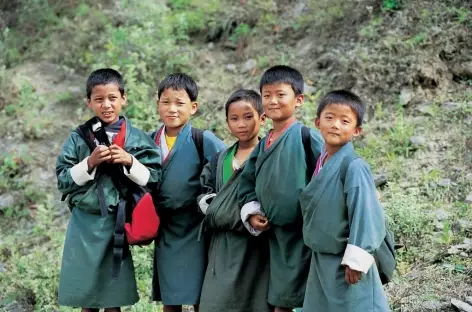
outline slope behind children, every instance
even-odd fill
[[[120,116],[120,112],[126,101],[123,79],[119,73],[112,69],[99,69],[91,74],[87,81],[87,104],[96,115],[85,124],[89,126],[86,135],[94,139],[97,146],[91,153],[89,147],[77,132],[73,132],[64,145],[56,163],[56,170],[59,191],[68,196],[68,205],[72,212],[65,240],[59,287],[59,304],[74,307],[82,307],[82,312],[97,312],[101,307],[108,311],[120,311],[119,307],[135,304],[138,300],[132,259],[130,253],[123,259],[117,279],[112,279],[113,253],[113,241],[116,219],[116,211],[120,198],[120,193],[110,176],[112,172],[122,171],[121,178],[126,186],[127,179],[142,186],[152,182],[158,182],[160,175],[160,155],[154,142],[143,132],[133,127],[128,119]],[[104,197],[98,196],[100,192]]]
[[[201,176],[203,190],[208,194],[200,196],[199,204],[202,212],[206,214],[205,223],[211,230],[212,235],[209,253],[209,261],[203,285],[200,304],[200,312],[222,311],[229,312],[267,312],[272,311],[267,301],[269,270],[269,258],[268,241],[266,235],[255,237],[248,232],[241,221],[237,195],[241,172],[245,165],[247,159],[259,141],[258,135],[260,126],[265,118],[259,94],[251,90],[238,90],[230,96],[225,105],[227,123],[232,135],[238,139],[236,143],[215,156],[205,167]]]
[[[190,77],[184,74],[174,74],[167,76],[158,86],[158,109],[160,117],[165,125],[153,133],[152,137],[159,146],[161,151],[163,160],[162,171],[162,182],[159,189],[155,189],[153,193],[161,220],[161,224],[156,242],[153,275],[153,299],[164,303],[164,311],[181,311],[183,305],[194,305],[197,311],[205,271],[207,258],[204,241],[198,241],[198,234],[203,215],[198,211],[197,196],[201,194],[200,176],[202,168],[200,163],[209,161],[211,157],[225,146],[211,131],[203,131],[203,142],[204,160],[200,159],[196,146],[191,134],[190,116],[196,112],[198,106],[197,101],[198,90],[195,81]]]
[[[294,117],[295,109],[303,104],[303,76],[296,70],[286,66],[275,66],[264,73],[261,79],[260,86],[264,111],[268,118],[272,119],[274,128],[258,145],[249,158],[240,178],[239,193],[239,203],[242,208],[241,217],[250,231],[255,234],[268,229],[270,252],[270,274],[268,302],[275,307],[275,311],[290,311],[295,307],[301,307],[303,303],[307,275],[309,270],[310,252],[303,242],[302,235],[302,218],[298,199],[301,192],[308,182],[306,153],[302,142],[301,125]],[[320,153],[323,143],[320,135],[316,130],[311,130],[311,148],[316,159]]]
[[[341,90],[329,93],[321,102],[317,112],[316,125],[320,130],[325,141],[325,148],[318,161],[314,178],[301,194],[300,199],[304,220],[303,232],[305,242],[312,251],[312,257],[303,310],[308,311],[347,312],[377,312],[390,311],[373,256],[385,238],[386,233],[383,210],[379,203],[370,169],[366,162],[355,154],[351,139],[361,134],[364,105],[358,97],[350,92]]]

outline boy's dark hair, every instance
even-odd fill
[[[333,104],[337,104],[349,106],[353,110],[357,117],[357,126],[362,126],[365,109],[365,105],[358,96],[351,92],[346,90],[336,90],[328,93],[321,101],[317,111],[317,117],[320,118],[322,112],[328,105]]]
[[[287,84],[291,86],[296,96],[303,94],[304,90],[304,82],[302,74],[297,70],[288,66],[282,65],[277,65],[265,71],[260,81],[260,91],[262,94],[262,89],[264,85],[279,83],[283,83]]]
[[[90,74],[87,80],[86,87],[86,91],[87,99],[90,99],[92,94],[93,88],[99,85],[104,85],[114,83],[117,85],[122,97],[125,93],[124,81],[123,78],[119,72],[111,68],[103,68],[94,71]]]
[[[233,103],[239,101],[245,101],[251,104],[256,111],[258,112],[259,116],[263,114],[264,113],[262,105],[262,103],[260,95],[256,92],[252,90],[244,89],[240,89],[231,94],[225,105],[226,118],[227,117],[228,117],[229,106]]]
[[[198,94],[198,88],[196,82],[189,76],[183,73],[175,73],[169,75],[162,80],[159,84],[158,89],[158,97],[160,100],[160,97],[165,90],[170,88],[176,90],[185,90],[189,97],[192,102],[197,100]]]

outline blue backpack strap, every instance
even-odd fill
[[[343,159],[341,163],[340,170],[340,178],[343,185],[345,184],[345,180],[348,168],[352,161],[360,157],[356,154],[351,154],[353,155],[346,155]]]

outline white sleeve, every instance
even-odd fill
[[[216,195],[215,193],[211,193],[206,195],[201,198],[198,204],[200,209],[202,212],[202,213],[206,215],[207,214],[207,210],[210,204],[207,201],[210,199],[214,198]]]
[[[375,260],[373,256],[369,253],[363,249],[359,247],[354,245],[348,244],[343,257],[341,264],[344,265],[349,266],[349,268],[353,270],[362,272],[366,274],[374,262]]]
[[[264,212],[261,210],[260,203],[257,201],[252,201],[247,203],[242,207],[241,212],[241,219],[243,223],[246,228],[252,235],[257,236],[261,234],[262,232],[255,229],[251,226],[248,220],[252,215],[258,215],[265,216]]]
[[[87,162],[89,157],[87,157],[84,159],[79,163],[75,165],[70,169],[70,173],[73,180],[77,185],[82,186],[86,184],[87,182],[91,181],[95,178],[96,168],[96,166],[91,173],[88,173],[88,164]]]
[[[141,186],[145,186],[148,182],[150,177],[150,173],[148,168],[139,162],[135,157],[131,155],[133,159],[132,167],[128,170],[127,166],[123,166],[124,168],[124,174],[131,180],[137,184]]]

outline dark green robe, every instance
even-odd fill
[[[200,177],[201,171],[200,158],[191,134],[191,126],[189,122],[180,132],[173,147],[162,166],[162,182],[159,189],[154,190],[153,195],[156,202],[161,220],[158,238],[156,238],[153,276],[153,286],[152,293],[154,301],[161,301],[166,305],[193,305],[199,303],[200,296],[207,260],[204,240],[198,241],[198,235],[203,216],[198,210],[197,198],[201,193]],[[205,161],[209,161],[211,157],[225,146],[211,131],[204,131],[203,146]],[[152,139],[156,139],[158,131],[152,133]]]
[[[340,167],[344,157],[354,154],[352,143],[348,143],[332,156],[325,164],[319,173],[304,190],[300,196],[300,201],[304,219],[303,230],[305,244],[313,251],[304,304],[302,311],[350,312],[377,312],[390,311],[375,263],[369,267],[369,261],[365,261],[365,254],[369,260],[369,255],[379,248],[385,237],[385,227],[384,214],[377,197],[375,186],[368,164],[360,158],[354,159],[350,164],[346,172],[344,186],[341,180],[340,173]],[[363,274],[361,281],[353,285],[348,285],[345,280],[345,267],[341,262],[348,256],[356,260],[353,265],[363,264],[367,274]],[[348,244],[356,246],[356,253],[346,251]],[[361,271],[362,265],[356,270]]]
[[[269,273],[269,249],[267,235],[263,234],[257,237],[250,235],[241,221],[240,210],[237,199],[237,195],[242,168],[233,172],[227,183],[223,183],[223,173],[224,161],[229,152],[230,148],[223,151],[219,157],[216,170],[216,181],[212,181],[212,169],[209,162],[205,167],[201,176],[202,187],[207,194],[217,193],[216,197],[212,200],[206,212],[205,222],[212,235],[209,252],[209,262],[206,271],[201,295],[200,312],[222,311],[229,312],[267,312],[272,311],[267,301]]]
[[[302,190],[307,184],[307,167],[301,132],[302,124],[295,122],[287,128],[283,134],[267,149],[265,148],[267,137],[262,140],[250,156],[240,178],[239,193],[238,197],[240,206],[252,201],[258,201],[267,217],[271,226],[268,232],[270,251],[270,275],[268,301],[271,305],[279,307],[301,307],[303,303],[307,276],[309,271],[310,251],[303,243],[302,230],[302,217],[298,199]],[[323,141],[318,131],[311,130],[311,147],[314,155],[317,159],[323,146]]]
[[[64,194],[68,195],[68,205],[72,212],[67,231],[65,240],[59,286],[59,305],[78,307],[100,308],[126,306],[136,303],[139,299],[137,292],[132,258],[130,253],[123,260],[118,280],[111,279],[113,254],[113,235],[115,226],[116,208],[120,200],[118,192],[108,176],[102,176],[104,190],[106,202],[110,212],[105,218],[101,216],[96,189],[98,177],[82,186],[77,185],[72,178],[70,169],[90,155],[90,150],[83,139],[74,131],[64,145],[56,163],[56,171],[59,190]],[[147,167],[150,172],[149,183],[156,182],[160,179],[160,156],[156,145],[145,133],[131,126],[129,120],[125,119],[126,125],[126,136],[124,149]]]

